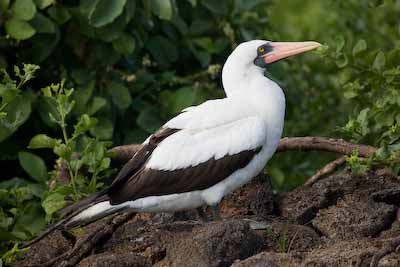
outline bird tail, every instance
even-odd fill
[[[77,214],[73,216],[67,221],[64,223],[63,228],[65,230],[80,226],[86,225],[92,222],[112,214],[125,210],[129,208],[126,204],[123,203],[118,205],[111,205],[109,200],[106,200],[93,205],[83,210]]]
[[[125,210],[129,208],[126,204],[123,203],[118,205],[111,205],[108,196],[97,192],[97,194],[87,197],[76,203],[66,207],[58,212],[63,218],[58,222],[50,226],[42,233],[37,237],[27,242],[22,244],[22,248],[27,247],[39,241],[51,233],[56,230],[67,230],[75,227],[82,226],[86,225],[94,221],[112,214]]]

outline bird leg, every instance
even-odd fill
[[[220,203],[216,204],[210,206],[212,211],[212,219],[213,221],[217,221],[222,220],[221,216],[220,215],[220,209],[219,204]]]
[[[199,216],[202,222],[207,222],[209,221],[207,215],[204,211],[203,207],[200,207],[196,208],[196,209],[198,213],[198,217]]]

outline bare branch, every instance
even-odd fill
[[[276,152],[294,151],[292,150],[303,151],[313,151],[311,150],[332,152],[344,155],[351,155],[356,149],[361,157],[368,157],[378,150],[376,149],[378,148],[367,145],[359,144],[354,144],[346,141],[342,139],[335,139],[323,137],[287,137],[281,139],[278,147]]]
[[[323,137],[286,137],[281,139],[276,152],[297,151],[323,151],[332,152],[344,155],[351,155],[356,149],[361,157],[368,157],[378,150],[376,149],[378,148],[367,145],[359,144],[354,144],[341,139],[335,139]],[[128,161],[141,147],[141,144],[131,144],[133,145],[118,146],[111,149],[110,151],[115,153],[115,160],[119,161],[123,163]]]
[[[344,156],[340,157],[335,160],[330,162],[318,171],[306,181],[304,185],[307,186],[311,186],[315,183],[320,180],[324,177],[334,172],[338,169],[339,166],[343,165],[346,161],[346,157]]]

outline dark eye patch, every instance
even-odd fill
[[[268,43],[258,47],[257,50],[257,56],[261,56],[266,54],[272,51],[273,50],[272,46]]]

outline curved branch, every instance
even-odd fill
[[[359,144],[354,144],[346,141],[342,139],[337,139],[322,137],[287,137],[281,139],[278,147],[276,152],[282,152],[295,150],[300,151],[313,151],[311,150],[332,152],[344,155],[351,155],[356,149],[361,157],[368,157],[378,150],[376,149],[378,148],[367,145]]]
[[[346,162],[346,157],[344,156],[342,156],[333,161],[332,161],[327,164],[322,168],[319,170],[304,183],[305,186],[311,186],[326,176],[334,172],[342,165]]]
[[[346,141],[342,139],[337,139],[322,137],[286,137],[281,139],[276,152],[297,151],[323,151],[332,152],[344,155],[351,155],[356,149],[361,157],[368,157],[378,150],[376,149],[378,148],[367,145],[359,144],[354,144]],[[114,159],[122,163],[126,162],[141,148],[141,144],[134,144],[130,145],[120,146],[115,147],[110,150],[114,155]]]

